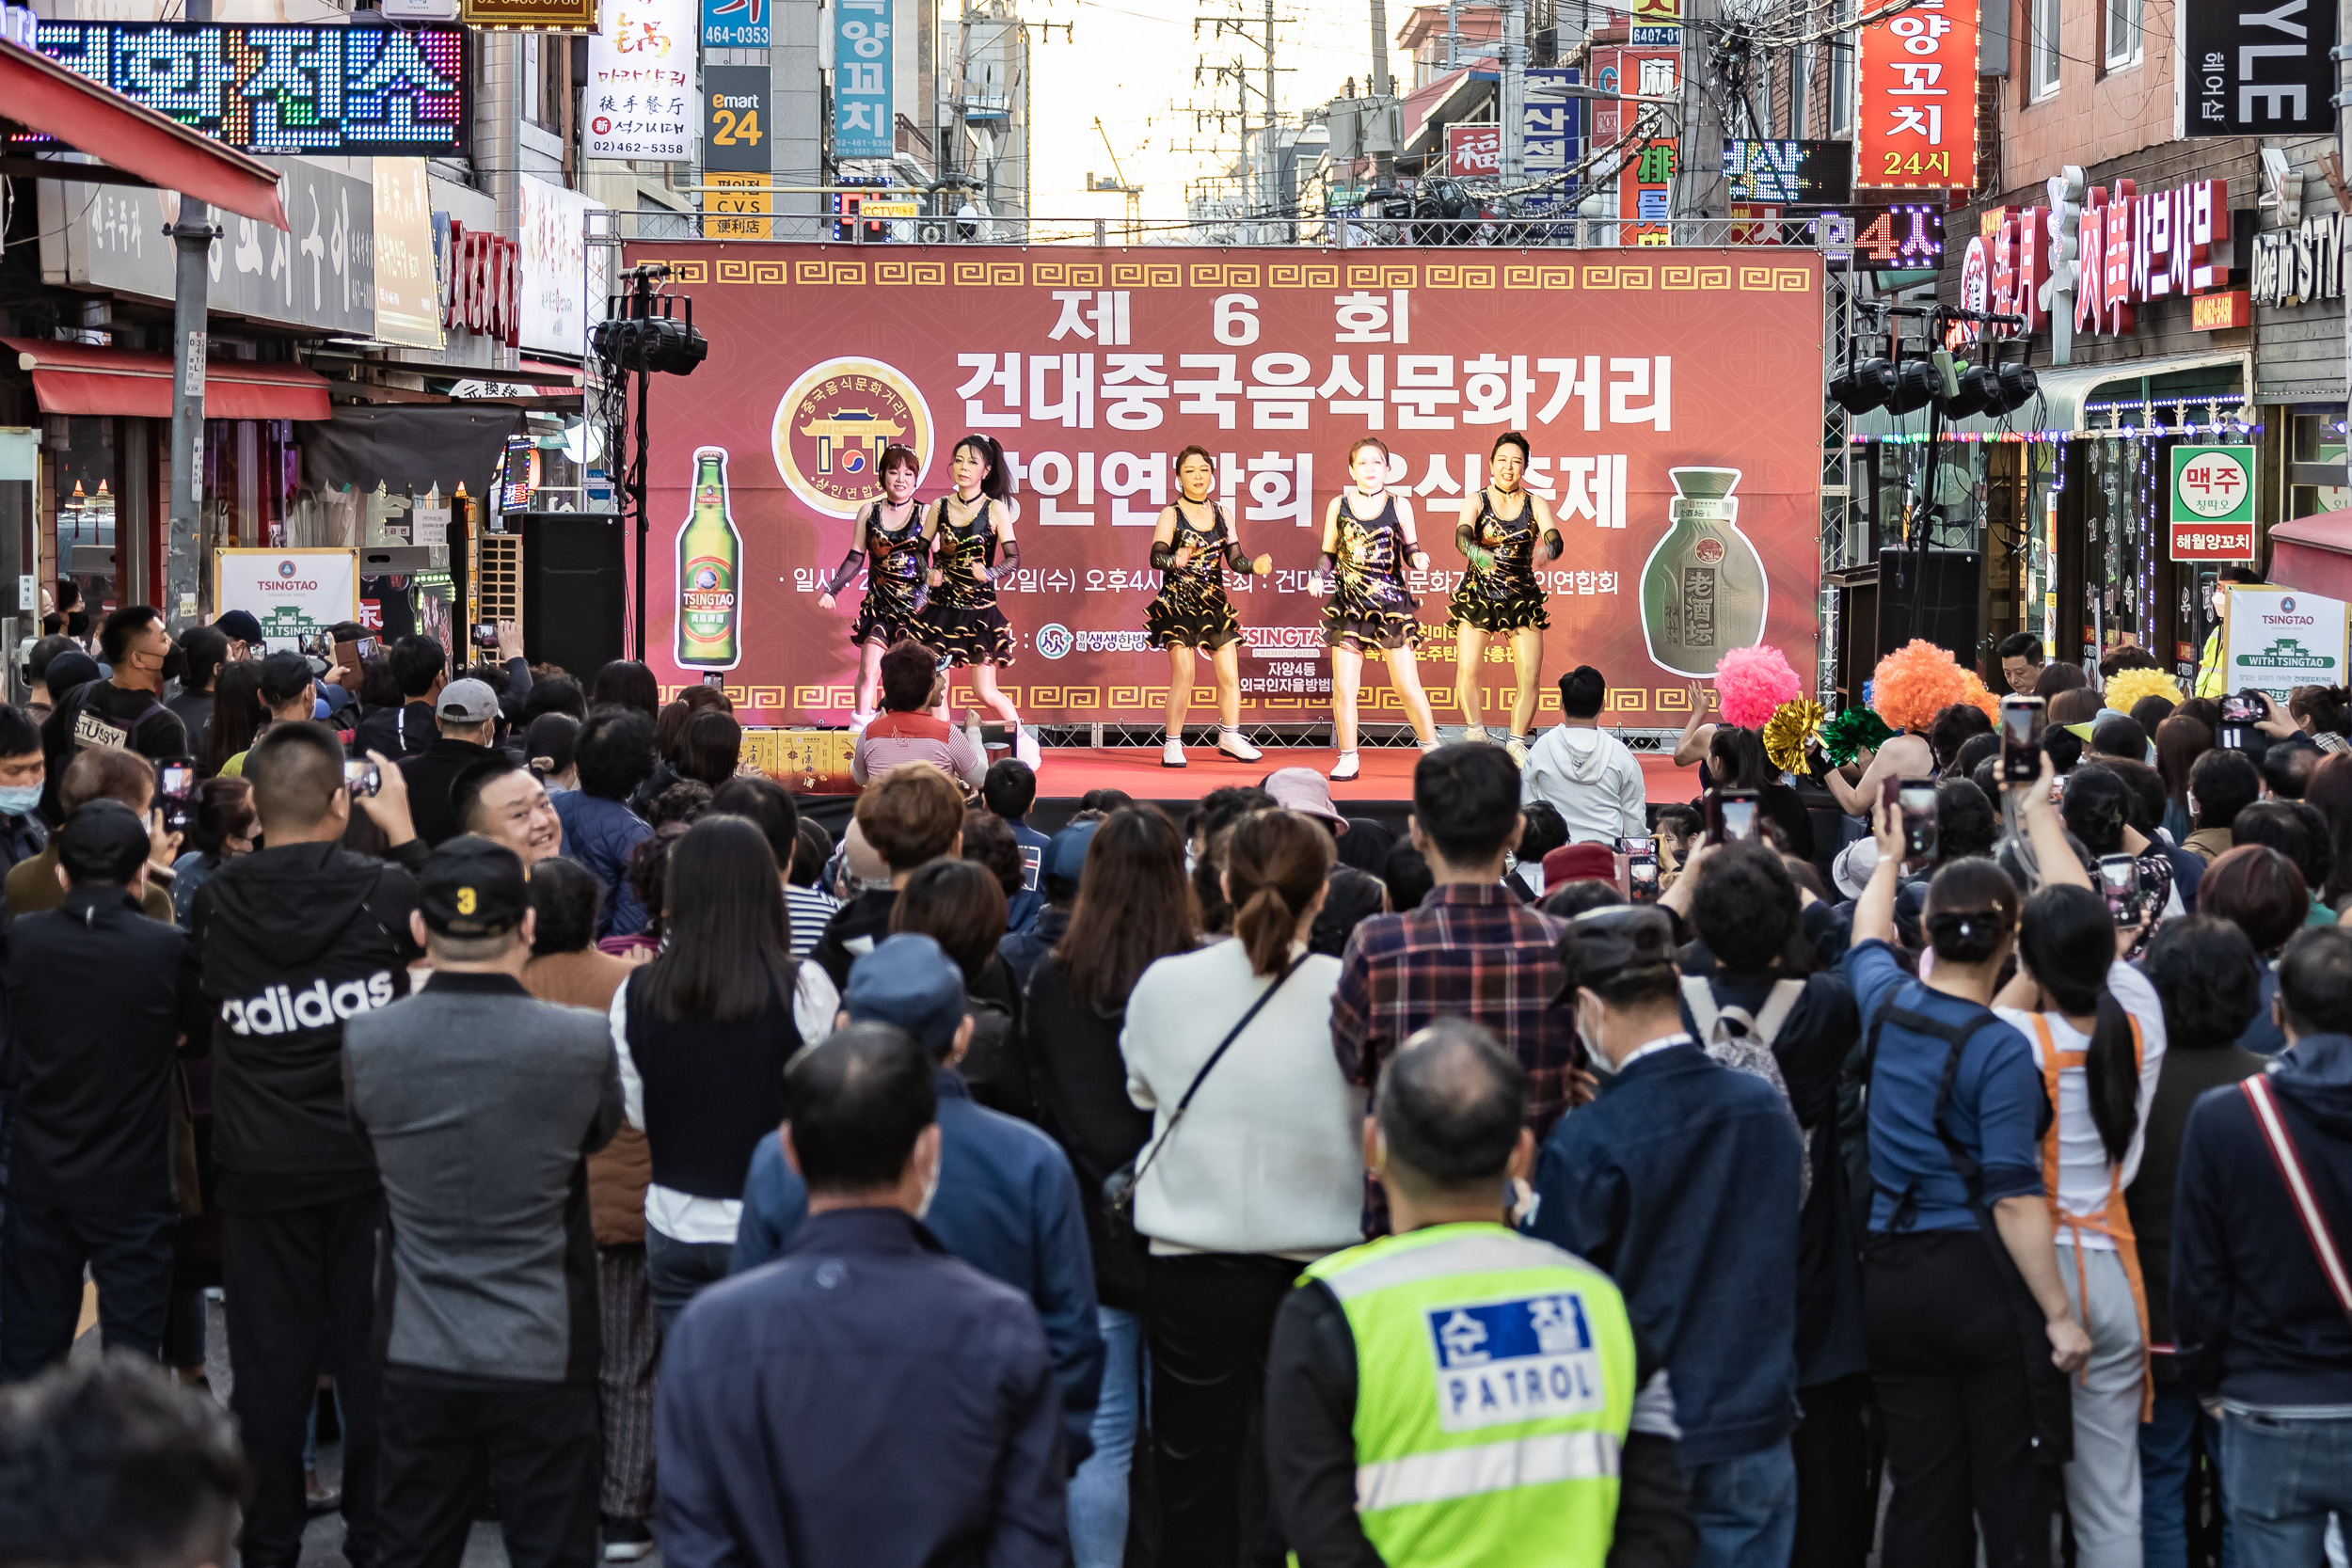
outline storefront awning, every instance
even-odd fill
[[[522,426],[522,412],[507,405],[407,404],[348,406],[338,407],[332,421],[305,427],[298,433],[305,483],[323,488],[351,487],[372,492],[379,483],[397,493],[421,493],[437,484],[446,496],[462,483],[472,497],[489,494],[506,441]]]
[[[1474,64],[1441,76],[1406,97],[1401,113],[1406,134],[1399,156],[1423,156],[1444,147],[1443,127],[1462,119],[1486,99],[1499,92],[1500,73],[1489,61],[1483,70]]]
[[[277,171],[20,45],[0,40],[0,119],[20,124],[161,189],[178,191],[230,212],[285,230],[291,229],[280,203]],[[43,159],[8,159],[8,174],[38,174]],[[85,166],[60,164],[62,171]]]
[[[39,407],[46,414],[103,415],[166,419],[173,417],[173,361],[167,354],[129,351],[49,341],[0,338],[0,345],[16,354],[20,369],[30,372]],[[205,415],[208,420],[326,420],[331,417],[327,380],[313,372],[293,365],[215,358],[206,365]]]
[[[2352,510],[2339,510],[2280,523],[2270,529],[2271,557],[2267,577],[2271,582],[2334,598],[2352,599]]]

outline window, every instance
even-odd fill
[[[2031,99],[2038,100],[2058,92],[2060,80],[2059,26],[2060,0],[2028,0],[2030,22],[2028,43],[2028,72]],[[2132,4],[2137,17],[2137,0],[2107,0],[2107,4]]]
[[[1830,135],[1834,137],[1851,135],[1854,128],[1855,107],[1855,60],[1856,34],[1847,30],[1831,41],[1829,51],[1830,67],[1829,107]],[[1855,21],[1855,0],[1839,0],[1837,14],[1841,24]]]
[[[2143,0],[2104,0],[2105,65],[2111,70],[2132,66],[2141,58]]]

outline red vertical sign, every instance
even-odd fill
[[[1963,0],[1922,0],[1900,13],[1860,28],[1856,188],[1969,190],[1976,180],[1978,22],[1974,6]]]

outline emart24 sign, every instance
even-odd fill
[[[2254,481],[2255,449],[2249,445],[2202,446],[2179,445],[2171,450],[2169,522],[2171,560],[2185,562],[2250,562],[2255,559]]]

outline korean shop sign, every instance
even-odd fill
[[[2255,450],[2251,445],[2183,445],[2174,446],[2170,454],[2170,555],[2174,561],[2252,561],[2255,557],[2254,491]]]
[[[2177,11],[2185,40],[2186,134],[2191,136],[2334,135],[2337,114],[2331,103],[2338,72],[2329,56],[2338,36],[2337,7],[2323,0],[2203,0]]]
[[[834,153],[838,157],[888,158],[893,154],[895,130],[892,40],[892,0],[834,0]]]
[[[1919,4],[1859,30],[1855,188],[1966,190],[1976,182],[1978,22],[1974,4],[1961,0],[1920,0]]]
[[[2027,336],[2048,327],[2052,314],[2065,311],[2078,333],[2118,335],[2134,331],[2137,306],[2178,297],[2193,298],[2225,293],[2237,255],[2232,233],[2226,180],[2202,181],[2142,195],[2128,179],[2077,192],[2066,179],[2049,182],[2057,205],[1991,209],[1981,214],[1991,311],[2023,316]],[[2231,325],[2234,313],[2222,309],[2204,318],[2214,326]]]

